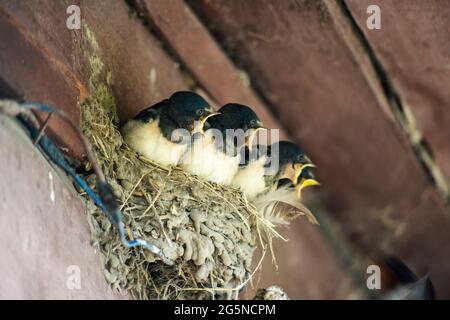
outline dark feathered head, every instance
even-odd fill
[[[224,140],[228,139],[232,140],[235,147],[240,148],[242,143],[249,147],[251,149],[252,144],[258,130],[263,128],[263,125],[255,112],[250,107],[235,103],[230,103],[225,105],[218,110],[219,115],[209,119],[208,122],[211,129],[219,130],[223,136]],[[242,133],[242,137],[238,136]],[[233,136],[233,130],[235,136]]]
[[[299,183],[303,184],[306,177],[312,175],[312,173],[310,169],[315,167],[302,149],[297,145],[288,141],[281,141],[270,145],[270,161],[278,161],[278,171],[275,173],[281,185],[287,183],[297,186]],[[302,188],[312,185],[314,180],[317,183],[312,176],[307,182],[308,185],[304,184]],[[271,165],[274,167],[272,162]]]
[[[196,93],[188,91],[180,91],[173,94],[169,99],[169,106],[164,112],[181,128],[188,129],[191,133],[197,130],[201,131],[206,120],[215,114],[213,110],[206,100]]]

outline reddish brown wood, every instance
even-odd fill
[[[349,240],[365,254],[384,252],[396,254],[419,273],[431,272],[441,298],[450,296],[450,278],[446,270],[450,269],[450,259],[444,247],[450,244],[448,212],[411,149],[409,142],[379,104],[341,34],[337,31],[330,13],[322,1],[206,1],[192,2],[195,10],[226,47],[231,54],[248,72],[259,92],[263,93],[275,108],[281,122],[318,164],[318,176],[323,184],[322,192],[333,215],[339,220]]]
[[[105,69],[111,71],[113,92],[118,101],[119,115],[122,121],[126,120],[142,109],[171,95],[174,91],[188,89],[185,79],[177,64],[167,55],[149,31],[136,16],[130,15],[130,8],[122,1],[109,0],[100,2],[85,1],[81,2],[81,9],[85,14],[86,21],[96,36],[101,50],[101,54],[105,62]]]
[[[427,2],[402,0],[393,2],[380,0],[374,1],[361,1],[349,0],[348,5],[359,26],[369,41],[377,57],[381,61],[401,98],[404,104],[412,110],[419,129],[430,146],[432,150],[438,165],[443,169],[447,177],[450,178],[450,113],[447,109],[450,105],[450,42],[450,7],[448,1],[442,0]],[[382,24],[380,30],[368,30],[366,26],[367,15],[366,10],[369,4],[379,5],[381,12],[381,20]]]
[[[289,241],[274,240],[274,249],[278,270],[273,262],[270,252],[266,253],[261,272],[256,273],[253,283],[258,288],[265,288],[272,285],[277,285],[282,287],[291,299],[350,299],[355,293],[355,287],[347,270],[343,268],[336,258],[336,254],[321,234],[319,230],[320,226],[312,225],[304,219],[300,219],[287,228],[281,228],[277,230]],[[246,297],[250,298],[254,296],[255,291],[249,287]],[[254,259],[254,264],[258,263],[260,256],[259,250]]]
[[[0,76],[15,94],[26,101],[44,103],[56,106],[67,112],[78,122],[79,116],[77,105],[77,96],[87,90],[81,85],[77,77],[66,69],[62,70],[57,66],[67,66],[45,48],[35,41],[32,35],[20,21],[2,8],[0,3]],[[83,150],[75,134],[67,124],[52,121],[50,127],[58,136],[63,134],[63,140],[65,145],[70,148],[73,154],[81,155]]]
[[[5,299],[123,299],[129,297],[111,290],[104,279],[100,258],[95,253],[90,243],[89,229],[85,209],[76,192],[64,175],[54,170],[36,148],[18,125],[4,115],[0,115],[0,186],[0,230],[2,237],[0,248],[2,255],[0,270],[2,277],[0,284],[0,298]],[[81,287],[73,289],[67,285],[70,276],[75,274],[72,266],[78,267]]]
[[[67,1],[56,2],[47,0],[39,2],[39,6],[27,1],[3,1],[0,6],[0,76],[5,83],[25,100],[51,104],[68,112],[77,122],[79,117],[78,101],[88,94],[91,71],[88,61],[90,55],[98,54],[104,64],[104,75],[109,71],[111,75],[111,88],[118,102],[120,119],[125,120],[133,116],[140,110],[166,97],[174,91],[188,88],[177,66],[165,53],[138,18],[129,14],[129,9],[125,3],[120,1],[105,1],[97,3],[90,1],[77,1],[81,9],[83,30],[68,30],[66,26],[66,8],[73,2]],[[59,122],[52,121],[50,126],[64,141],[74,155],[82,155],[82,150],[76,138],[67,127]],[[85,25],[95,36],[99,48],[93,48],[92,42],[87,39]]]
[[[44,102],[57,106],[71,113],[75,120],[78,116],[78,100],[89,92],[90,69],[87,60],[90,54],[97,53],[105,64],[105,71],[110,71],[112,76],[112,89],[118,100],[122,120],[134,115],[138,110],[168,95],[173,91],[187,87],[182,76],[175,63],[166,56],[148,31],[136,18],[128,14],[128,9],[122,2],[110,1],[94,3],[87,1],[75,1],[81,8],[83,21],[97,38],[98,48],[93,52],[92,44],[86,39],[85,29],[78,31],[70,31],[65,28],[65,9],[69,2],[60,2],[42,1],[37,9],[31,2],[5,1],[0,6],[0,22],[10,27],[1,30],[3,62],[0,68],[0,74],[7,85],[27,99]],[[282,249],[285,243],[277,242],[278,262],[283,273],[281,282],[268,258],[263,277],[263,284],[282,283],[293,297],[338,297],[331,290],[324,294],[321,287],[334,283],[330,278],[341,284],[342,274],[326,244],[316,232],[310,237],[309,232],[294,234],[289,245],[296,246],[299,241],[306,247],[304,254],[296,256],[295,261],[288,248]],[[262,109],[262,104],[251,90],[243,85],[236,77],[236,70],[223,54],[191,13],[181,16],[187,18],[187,23],[193,27],[198,36],[193,39],[201,47],[212,48],[211,52],[205,51],[207,57],[212,59],[212,63],[202,59],[202,54],[197,57],[213,69],[222,70],[224,74],[214,74],[214,77],[205,72],[201,78],[206,90],[221,102],[235,101],[249,104],[259,109],[259,113],[268,126],[278,127],[266,111]],[[299,261],[307,262],[299,281],[309,281],[304,290],[296,283],[294,288],[288,286],[291,268],[285,268],[286,263],[293,265]],[[314,277],[318,281],[311,281],[311,266],[317,267],[319,261],[328,265],[329,269],[323,274],[318,270]],[[55,132],[63,137],[66,143],[73,138],[65,129],[54,123]],[[196,77],[199,73],[194,60],[183,53],[187,63]],[[76,153],[77,141],[72,146],[69,142],[69,147]],[[28,71],[40,68],[36,76]],[[53,89],[58,85],[57,96]],[[225,85],[221,88],[222,80]]]
[[[250,104],[264,121],[265,125],[271,128],[280,128],[278,121],[267,109],[265,105],[258,99],[250,88],[245,86],[237,74],[236,67],[232,64],[212,37],[184,3],[178,0],[162,1],[153,1],[141,0],[135,2],[143,15],[160,33],[175,53],[186,65],[194,76],[213,97],[221,103],[233,101]],[[331,253],[327,243],[319,234],[317,229],[311,228],[299,222],[294,230],[290,231],[291,241],[287,243],[279,242],[276,247],[280,272],[276,272],[269,257],[265,260],[262,276],[262,287],[276,283],[282,285],[292,298],[312,298],[329,297],[342,298],[348,295],[350,291],[349,282],[344,280],[344,272]],[[297,283],[292,283],[293,268],[303,267],[304,273],[296,273]],[[305,248],[299,253],[292,256],[292,251],[301,242]],[[314,269],[319,260],[328,267]],[[280,138],[287,137],[283,131]],[[335,287],[343,287],[340,291]]]
[[[158,1],[142,0],[136,0],[136,4],[143,16],[156,28],[173,50],[204,88],[222,105],[229,102],[236,102],[250,105],[259,115],[266,127],[282,129],[280,125],[267,108],[244,81],[235,67],[226,56],[213,38],[205,28],[198,20],[187,5],[181,0]],[[282,139],[286,137],[286,132],[281,132]]]

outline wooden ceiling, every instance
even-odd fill
[[[120,119],[124,121],[142,109],[181,89],[199,90],[219,105],[231,101],[249,104],[254,107],[269,128],[281,128],[282,135],[300,143],[318,166],[317,174],[324,187],[314,191],[322,205],[321,214],[334,222],[340,236],[362,258],[388,253],[397,255],[421,275],[430,272],[440,297],[450,297],[450,256],[444,248],[450,244],[448,196],[447,181],[450,177],[450,113],[448,109],[450,101],[450,7],[445,0],[429,2],[401,0],[294,1],[240,1],[236,0],[216,1],[146,0],[124,1],[41,1],[38,7],[33,2],[5,0],[0,3],[0,92],[5,96],[17,95],[24,100],[52,104],[69,112],[76,119],[80,118],[78,102],[89,94],[92,74],[92,57],[99,57],[103,64],[99,77],[108,80],[118,102]],[[279,272],[274,272],[268,258],[263,270],[262,285],[278,283],[285,287],[292,298],[347,298],[352,292],[348,270],[342,267],[336,256],[335,248],[322,233],[323,229],[299,221],[286,232],[289,243],[277,243]],[[80,146],[68,129],[54,122],[52,128],[72,154],[81,156]],[[69,4],[79,4],[82,14],[82,30],[69,30],[65,27],[66,9]],[[382,26],[380,30],[368,30],[365,25],[368,4],[380,5]]]

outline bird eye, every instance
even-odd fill
[[[253,127],[257,127],[258,125],[257,120],[253,119],[250,121],[250,126]]]
[[[196,112],[197,116],[202,116],[204,112],[204,110],[202,109],[198,109]]]

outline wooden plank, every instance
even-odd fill
[[[260,116],[267,127],[272,128],[282,128],[274,116],[255,94],[250,87],[245,86],[239,77],[236,68],[226,56],[213,38],[184,2],[179,0],[161,1],[154,1],[140,0],[134,2],[143,16],[149,21],[152,27],[157,29],[166,43],[192,73],[196,80],[221,104],[232,101],[250,104]],[[305,225],[304,221],[299,221],[296,225],[295,231],[290,230],[288,234],[291,241],[287,243],[280,241],[276,243],[276,249],[280,271],[276,271],[269,257],[264,261],[261,286],[266,286],[274,284],[282,285],[291,298],[310,298],[331,297],[340,298],[347,297],[351,290],[348,279],[331,252],[329,246],[314,227]],[[298,248],[300,242],[304,250],[293,255],[294,248]],[[292,268],[296,265],[302,268],[303,272],[294,272]],[[292,284],[292,277],[294,273],[298,283]],[[327,267],[317,268],[318,263],[323,263]],[[246,296],[251,297],[253,293],[250,289]],[[287,134],[281,131],[281,138],[285,138]],[[343,290],[336,290],[339,286]]]
[[[137,18],[128,14],[128,9],[123,2],[107,1],[96,3],[89,1],[73,1],[81,7],[82,21],[95,36],[98,49],[94,51],[92,42],[87,39],[86,29],[71,32],[65,28],[66,8],[69,2],[41,1],[37,8],[32,2],[4,1],[0,4],[0,23],[8,28],[0,27],[1,34],[0,39],[0,76],[5,83],[0,86],[3,92],[9,91],[8,96],[18,94],[22,99],[42,102],[54,105],[67,111],[77,120],[79,116],[78,101],[89,93],[89,79],[92,73],[89,66],[89,56],[95,54],[99,56],[105,65],[104,72],[111,71],[112,90],[119,103],[119,109],[122,120],[134,115],[138,110],[167,96],[176,90],[187,88],[182,74],[175,64],[163,51],[157,42]],[[253,101],[248,99],[257,99],[249,89],[243,90],[244,86],[236,87],[230,86],[221,99],[233,99],[254,105]],[[52,127],[75,155],[81,155],[82,151],[76,138],[64,127],[60,127],[58,123],[53,123]],[[268,265],[263,276],[264,283],[271,284],[278,283],[278,277],[267,258]],[[304,292],[304,297],[318,297],[322,281],[318,281],[319,286],[311,289],[315,294]],[[289,255],[282,253],[278,256],[281,269]],[[308,255],[298,257],[302,261],[319,261]],[[315,240],[308,241],[309,237],[302,237],[303,243],[317,245]],[[328,274],[320,279],[332,279],[335,273]],[[321,253],[315,251],[314,256],[323,257]],[[322,250],[326,252],[327,248],[322,241]],[[219,65],[230,62],[218,61]],[[284,243],[279,242],[277,246],[283,247]],[[208,93],[214,91],[207,88]]]
[[[97,38],[105,64],[105,69],[111,72],[113,93],[117,97],[119,109],[119,116],[123,122],[142,109],[171,95],[175,91],[189,89],[185,79],[179,69],[179,65],[170,58],[160,46],[157,40],[151,35],[146,27],[134,16],[130,15],[130,10],[124,1],[109,0],[99,3],[87,0],[81,3],[81,10],[85,13],[86,21]]]
[[[80,92],[77,88],[77,78],[68,76],[58,69],[55,59],[48,51],[39,49],[38,45],[32,41],[31,35],[17,19],[4,10],[1,3],[0,8],[0,77],[5,86],[9,88],[8,97],[15,97],[25,101],[46,103],[57,106],[68,113],[72,118],[78,121],[79,114],[76,108],[78,96]],[[81,155],[83,150],[75,134],[67,124],[51,121],[50,129],[56,132],[58,136],[63,133],[62,145],[70,148],[73,154]]]
[[[277,230],[289,241],[274,240],[274,249],[278,270],[274,265],[270,252],[267,252],[261,272],[256,273],[253,284],[260,288],[266,288],[273,285],[281,286],[291,299],[347,299],[357,296],[357,292],[353,280],[337,259],[335,253],[319,231],[317,226],[311,224],[304,219],[295,220],[288,228],[281,228]],[[251,299],[254,295],[255,291],[250,286],[244,296]],[[257,263],[260,255],[255,255],[253,263]]]
[[[348,6],[362,31],[369,41],[377,57],[381,61],[404,105],[411,110],[420,132],[424,137],[432,151],[437,165],[443,170],[448,180],[450,176],[450,119],[450,113],[445,111],[450,104],[450,93],[448,89],[450,85],[450,7],[448,1],[440,0],[430,2],[401,0],[393,2],[380,0],[374,1],[361,1],[349,0]],[[366,27],[367,16],[366,9],[370,4],[377,5],[381,8],[381,30],[371,30]]]
[[[0,262],[0,271],[3,276],[0,282],[0,298],[5,299],[123,299],[131,297],[111,290],[104,279],[100,258],[95,253],[90,244],[89,228],[84,207],[70,181],[63,175],[52,167],[34,146],[19,125],[12,120],[0,114],[0,186],[0,230],[2,237],[0,248],[2,255]],[[80,287],[69,286],[77,283],[69,280],[78,274]],[[22,168],[27,168],[26,174],[17,174]],[[24,202],[24,194],[28,198]]]
[[[443,297],[450,297],[450,278],[447,273],[450,262],[442,247],[450,243],[448,212],[418,161],[407,140],[385,108],[380,106],[375,94],[354,58],[345,41],[337,30],[330,12],[322,1],[292,1],[274,2],[263,0],[250,2],[240,1],[205,1],[191,2],[194,10],[222,42],[228,51],[249,74],[259,92],[263,93],[275,108],[281,122],[318,165],[318,177],[323,184],[322,193],[328,207],[341,225],[349,240],[365,254],[395,253],[419,273],[430,272],[436,281],[438,293]]]
[[[83,29],[79,30],[68,30],[66,26],[66,8],[74,2],[45,0],[40,2],[38,7],[34,2],[22,1],[1,1],[0,6],[0,76],[5,83],[25,100],[52,104],[68,112],[77,121],[79,117],[78,101],[87,95],[89,88],[89,80],[93,74],[88,58],[99,57],[104,65],[102,77],[109,71],[112,91],[118,102],[120,119],[123,121],[134,115],[140,110],[168,96],[174,91],[188,88],[178,67],[166,54],[138,18],[129,14],[129,9],[125,2],[109,0],[96,3],[89,1],[79,1],[74,3],[80,5]],[[64,141],[75,155],[81,155],[82,151],[78,142],[66,127],[52,120],[51,127]]]
[[[141,14],[161,35],[167,43],[190,71],[194,77],[220,105],[231,102],[236,102],[249,105],[256,111],[266,127],[281,129],[280,138],[287,138],[286,134],[263,102],[258,98],[233,65],[223,52],[214,39],[198,20],[187,5],[181,0],[158,1],[142,0],[136,0],[135,4]]]

